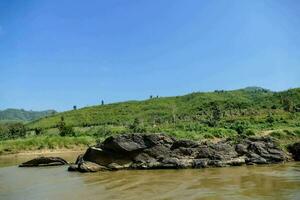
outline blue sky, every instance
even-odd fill
[[[0,109],[17,108],[40,110],[51,108],[61,111],[71,109],[74,104],[80,107],[99,104],[103,98],[106,103],[137,99],[145,99],[152,95],[166,96],[181,95],[196,91],[209,91],[217,89],[235,89],[250,86],[260,86],[277,91],[300,86],[300,0],[251,0],[245,1],[235,0],[190,0],[186,1],[166,0],[141,1],[137,0],[78,1],[48,0],[0,0]]]

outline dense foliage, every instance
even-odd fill
[[[255,129],[259,130],[270,129],[273,127],[295,127],[299,126],[300,105],[300,88],[279,92],[274,92],[260,88],[252,87],[249,88],[231,91],[219,91],[203,93],[194,93],[183,96],[159,98],[153,98],[143,101],[133,101],[103,105],[89,107],[56,114],[56,115],[31,122],[26,126],[30,129],[38,128],[36,127],[47,129],[56,127],[62,116],[67,125],[75,127],[82,127],[105,126],[123,127],[128,132],[165,132],[180,131],[189,132],[193,131],[198,133],[217,132],[221,129],[226,129],[225,133],[232,130],[239,135],[249,129]]]
[[[21,123],[10,123],[6,124],[0,124],[0,140],[4,140],[11,139],[21,138],[26,136],[26,130],[25,126]]]

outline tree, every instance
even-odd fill
[[[133,122],[129,127],[129,129],[136,133],[141,133],[146,132],[146,130],[144,126],[143,126],[138,118],[135,118]]]
[[[35,135],[41,135],[45,132],[44,131],[42,128],[38,127],[34,129]]]
[[[245,132],[249,127],[249,123],[244,121],[237,121],[231,125],[231,129],[235,130],[239,135],[241,135],[245,133]]]
[[[208,125],[213,127],[217,125],[221,119],[222,115],[222,112],[218,104],[216,103],[212,103],[211,106],[211,115],[208,121]]]
[[[15,139],[21,137],[25,137],[26,135],[26,130],[25,126],[21,123],[14,123],[16,124],[11,124],[8,126],[9,132],[9,138]]]
[[[285,97],[282,101],[283,105],[283,109],[288,112],[292,112],[293,110],[293,103],[290,99],[286,98]]]
[[[101,100],[101,105],[104,105],[104,100]]]
[[[73,127],[69,126],[67,126],[64,120],[64,118],[62,115],[61,120],[57,125],[58,130],[59,128],[59,135],[64,137],[65,136],[75,136],[75,131],[74,133]]]
[[[77,110],[77,106],[75,104],[73,107],[73,110]]]

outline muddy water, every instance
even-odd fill
[[[16,158],[14,155],[10,159],[8,156],[4,157],[0,157],[0,200],[28,199],[32,200],[51,199],[70,199],[74,200],[78,199],[82,200],[95,199],[121,199],[125,200],[144,199],[250,199],[300,199],[300,163],[293,163],[263,166],[251,166],[220,168],[207,169],[171,170],[159,170],[103,172],[88,174],[82,174],[75,172],[66,172],[66,166],[54,167],[28,168],[19,168],[15,165],[21,161],[29,158],[25,156]],[[57,155],[70,160],[74,160],[77,154],[62,155]]]

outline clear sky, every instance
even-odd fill
[[[277,91],[300,86],[300,1],[296,0],[193,0],[153,0],[149,1],[133,0],[84,0],[80,1],[72,0],[0,0],[0,109],[11,108],[20,108],[37,110],[50,109],[65,110],[72,109],[73,104],[78,107],[99,104],[103,98],[105,103],[137,99],[145,99],[152,95],[168,96],[185,94],[196,91],[209,91],[217,89],[235,89],[250,86],[260,86]]]

